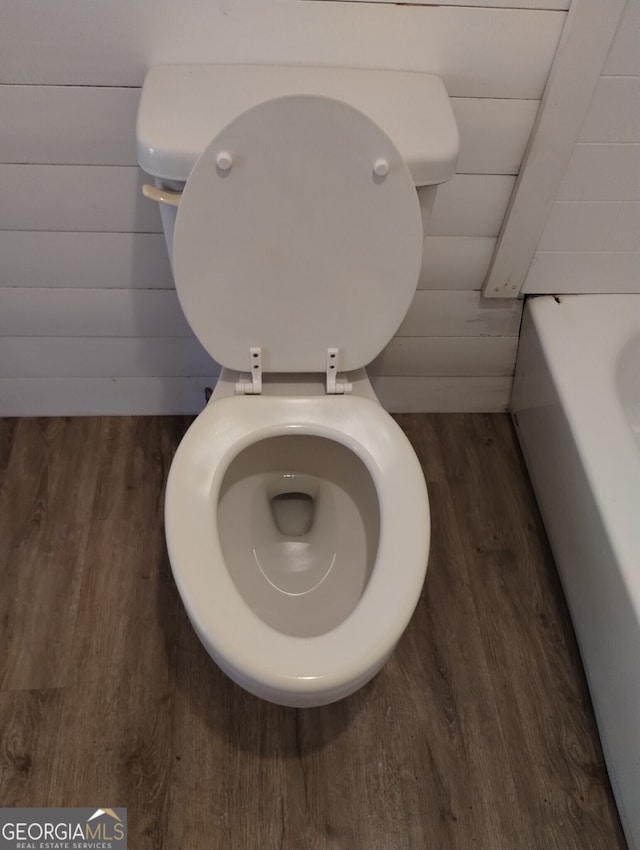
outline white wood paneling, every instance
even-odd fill
[[[640,252],[617,252],[595,251],[574,252],[566,251],[537,251],[527,277],[524,290],[526,294],[601,293],[640,293]]]
[[[54,4],[33,0],[4,0],[0,42],[4,83],[29,84],[140,86],[148,65],[175,62],[238,62],[337,65],[431,71],[442,76],[451,96],[540,98],[567,13],[561,11],[349,3],[293,2],[286,0],[277,3],[215,2],[208,0],[155,0],[152,5],[142,0],[112,0],[108,3],[87,4],[85,0],[59,0]]]
[[[205,351],[195,338],[177,337],[162,338],[72,337],[0,337],[0,378],[93,377],[152,377],[161,375],[165,377],[208,376],[219,374],[219,367]]]
[[[447,0],[437,5],[241,0],[153,0],[121,0],[89,5],[83,0],[57,0],[55,7],[37,0],[5,0],[0,31],[0,198],[0,414],[198,413],[204,405],[204,387],[214,382],[218,367],[195,340],[181,312],[173,283],[156,206],[141,197],[134,138],[138,90],[148,65],[169,61],[267,62],[424,70],[440,74],[447,85],[462,135],[457,177],[439,190],[425,243],[425,259],[415,299],[400,332],[374,364],[376,388],[384,405],[394,410],[504,410],[508,402],[522,304],[488,304],[479,294],[562,29],[569,0]]]
[[[215,376],[209,377],[77,378],[0,379],[0,416],[120,415],[140,415],[197,414],[205,407],[204,389],[215,383]]]
[[[174,284],[163,234],[25,231],[0,231],[0,286],[11,286],[100,288],[173,288]],[[426,237],[424,258],[418,288],[425,289],[480,289],[496,241],[491,237],[431,237]]]
[[[449,237],[428,236],[425,241],[422,267],[418,287],[420,289],[471,289],[479,290],[486,274],[496,241],[494,237],[471,237],[467,236]]]
[[[22,288],[0,288],[0,336],[87,337],[192,337],[192,332],[183,315],[174,290],[62,289]]]
[[[0,209],[0,230],[104,231],[123,232],[162,232],[160,214],[155,203],[144,198],[140,191],[145,178],[137,167],[64,165],[14,165],[2,164],[0,168],[0,196],[4,199]]]
[[[629,0],[623,14],[603,69],[606,74],[636,74],[636,76],[601,76],[598,82],[569,164],[522,291],[531,294],[556,293],[640,293],[640,154],[640,15],[640,2]]]
[[[0,159],[5,163],[137,165],[135,127],[140,90],[133,88],[118,88],[87,86],[0,86]]]
[[[489,301],[482,299],[479,293],[474,291],[439,291],[419,290],[415,295],[410,309],[396,336],[418,337],[422,336],[429,337],[518,336],[522,310],[522,301],[512,300],[503,302]]]
[[[612,201],[627,201],[640,200],[640,144],[621,144],[577,143],[574,149],[558,191],[557,200]]]
[[[8,286],[103,288],[173,288],[174,284],[163,234],[24,231],[0,231],[0,286]]]
[[[0,229],[18,230],[97,231],[124,232],[162,232],[160,217],[156,204],[140,194],[144,176],[138,168],[114,166],[0,165],[0,193],[4,202],[0,208]],[[430,235],[497,236],[515,177],[505,175],[456,175],[452,180],[439,187],[429,225]]]
[[[460,135],[460,152],[457,165],[457,173],[484,174],[517,174],[535,119],[539,103],[535,100],[511,100],[487,98],[454,98],[452,104]]]
[[[391,412],[505,412],[508,407],[512,382],[511,378],[491,377],[375,377],[371,378],[373,387],[383,406]]]
[[[614,77],[602,76],[598,83],[583,125],[579,141],[584,142],[610,142],[627,143],[640,142],[640,77]]]
[[[628,0],[620,21],[603,69],[603,75],[640,75],[640,0]]]
[[[395,337],[373,362],[368,370],[370,375],[395,376],[511,376],[514,370],[518,338],[512,337]],[[0,361],[2,350],[0,341]]]
[[[582,202],[558,201],[553,205],[538,247],[538,251],[640,251],[640,202]]]
[[[137,165],[135,137],[136,112],[140,93],[140,89],[87,86],[0,86],[0,159],[5,163],[61,164],[66,165]],[[452,98],[452,104],[460,132],[461,146],[458,167],[459,173],[500,174],[516,174],[537,112],[537,101],[487,98]]]
[[[513,297],[520,292],[575,143],[578,137],[604,62],[625,4],[625,0],[581,0],[572,4],[545,91],[531,138],[484,286],[484,293],[489,297]]]
[[[563,10],[568,10],[571,0],[438,0],[438,5],[445,6],[485,7],[490,6],[496,8],[509,8]],[[372,2],[389,3],[396,2],[396,0],[327,0],[330,2]],[[418,5],[433,5],[433,0],[412,0],[412,2]]]
[[[65,288],[5,287],[0,290],[0,336],[91,337],[192,337],[192,333],[183,315],[174,290],[71,289]],[[418,290],[407,315],[398,332],[398,336],[517,336],[522,308],[520,301],[499,302],[483,301],[478,292]]]
[[[184,378],[60,378],[0,379],[0,416],[113,415],[123,414],[132,415],[198,414],[204,407],[204,388],[215,383],[215,376]],[[411,378],[373,377],[372,382],[383,406],[393,412],[502,412],[507,409],[511,386],[511,378],[441,378],[437,377]]]
[[[499,233],[515,180],[514,176],[502,175],[467,175],[463,174],[438,187],[435,203],[427,227],[428,236],[474,236],[495,237]],[[418,190],[419,197],[424,194],[423,190]]]
[[[75,337],[22,337],[0,337],[0,378],[79,377],[153,377],[210,376],[219,373],[219,367],[194,338],[180,337],[159,338]],[[513,373],[517,344],[517,337],[441,337],[437,338],[395,338],[371,365],[370,374],[392,376],[508,376]]]

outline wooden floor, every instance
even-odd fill
[[[0,806],[128,806],[129,850],[408,850],[613,850],[624,847],[571,625],[510,423],[504,415],[408,415],[398,417],[422,461],[431,499],[433,530],[428,578],[416,614],[390,662],[370,684],[349,699],[321,709],[287,709],[262,702],[237,688],[214,666],[190,627],[171,577],[162,534],[163,488],[173,453],[188,423],[180,418],[25,419],[0,421]]]

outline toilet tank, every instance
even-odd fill
[[[265,100],[289,94],[309,94],[322,95],[343,101],[366,114],[388,134],[403,155],[417,186],[432,185],[447,181],[454,175],[459,146],[458,131],[448,95],[440,78],[434,75],[415,72],[286,66],[228,65],[164,65],[150,68],[145,78],[138,112],[137,143],[139,164],[150,176],[169,181],[185,182],[196,160],[214,136],[239,114]]]
[[[309,94],[331,97],[344,102],[367,115],[389,136],[403,156],[417,187],[424,187],[420,193],[423,217],[428,218],[437,186],[454,175],[459,148],[458,130],[450,101],[442,80],[436,75],[415,72],[295,66],[255,65],[204,65],[164,65],[150,68],[145,78],[138,111],[137,130],[138,161],[143,170],[153,177],[157,187],[181,190],[200,155],[214,137],[235,117],[263,101],[290,94]],[[176,208],[160,204],[169,253],[171,257]]]

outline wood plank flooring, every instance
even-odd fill
[[[430,492],[433,532],[427,583],[413,619],[390,662],[369,685],[345,701],[319,709],[286,709],[250,697],[225,677],[202,649],[186,617],[172,579],[163,543],[163,489],[172,455],[189,422],[180,418],[25,419],[0,421],[0,806],[128,806],[130,850],[537,850],[614,850],[625,847],[608,781],[572,628],[541,524],[508,418],[503,415],[405,415],[397,417],[419,455]]]

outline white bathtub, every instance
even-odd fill
[[[512,401],[514,421],[566,595],[580,647],[613,790],[629,846],[640,850],[640,295],[607,295],[545,296],[528,300],[525,309]]]

